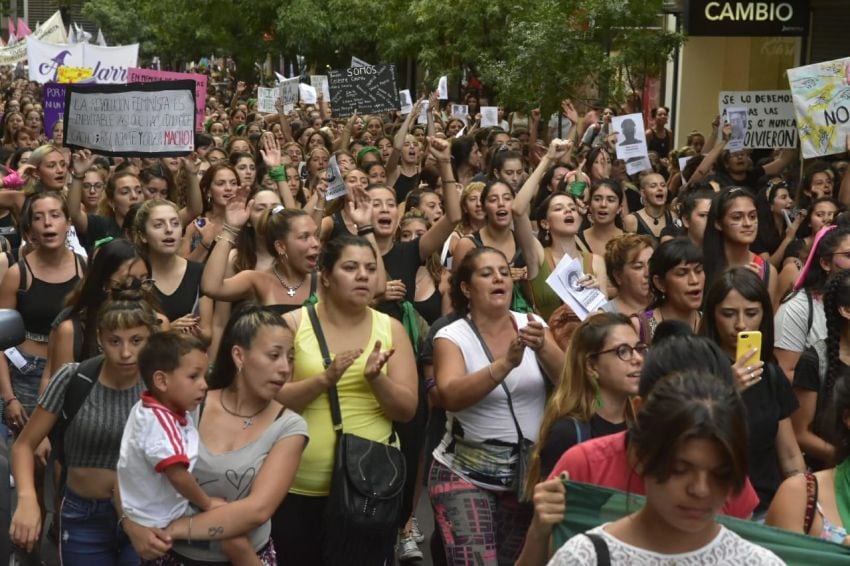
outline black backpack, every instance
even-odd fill
[[[78,364],[69,381],[58,417],[58,421],[50,433],[50,441],[57,460],[63,464],[63,478],[62,483],[64,484],[65,469],[64,462],[64,435],[68,428],[90,393],[97,380],[104,362],[104,355],[99,355],[83,361]]]

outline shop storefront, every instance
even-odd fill
[[[682,3],[683,12],[674,17],[680,17],[688,38],[679,55],[674,80],[668,89],[667,99],[672,101],[677,147],[684,145],[688,133],[694,129],[709,135],[712,121],[718,113],[718,96],[721,91],[788,90],[786,71],[807,61],[809,24],[811,16],[809,0],[688,0]]]

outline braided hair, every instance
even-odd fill
[[[823,298],[828,333],[826,341],[827,351],[827,369],[823,387],[824,401],[828,402],[832,397],[834,388],[839,376],[841,364],[839,355],[842,331],[850,322],[842,316],[839,311],[840,307],[850,307],[850,269],[835,274],[827,282]]]

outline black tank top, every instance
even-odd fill
[[[434,293],[429,297],[422,301],[415,301],[413,305],[417,312],[427,321],[429,325],[433,325],[435,321],[442,316],[442,296],[438,289],[435,289]]]
[[[649,226],[637,212],[634,212],[630,214],[635,217],[637,222],[637,226],[636,233],[639,235],[647,235],[653,238],[658,244],[659,239],[653,232]],[[669,211],[665,211],[664,215],[665,221],[665,227],[673,226],[673,219],[672,215]]]
[[[165,295],[158,287],[154,286],[154,290],[162,308],[163,313],[170,322],[197,311],[197,304],[200,299],[200,283],[203,270],[203,264],[192,261],[187,261],[187,267],[180,285],[171,295]]]
[[[510,266],[518,268],[525,267],[526,263],[521,250],[520,246],[516,240],[516,236],[514,232],[513,236],[515,244],[515,253],[513,257],[509,259]],[[480,234],[480,230],[474,232],[469,236],[475,243],[476,247],[481,247],[485,246]]]
[[[318,280],[318,276],[315,272],[311,275],[310,294],[307,300],[302,303],[284,304],[276,304],[266,305],[266,307],[280,315],[293,311],[309,304],[315,304],[316,300],[316,293]]]
[[[75,275],[65,282],[57,283],[48,283],[34,276],[26,258],[20,262],[20,282],[17,294],[17,309],[21,315],[25,325],[27,338],[39,342],[46,342],[54,320],[62,310],[66,296],[73,290],[80,278],[85,266],[83,259],[75,254]],[[32,276],[32,282],[27,289],[28,274]]]
[[[331,217],[333,221],[333,227],[326,241],[330,241],[342,235],[356,235],[349,231],[342,216],[341,211],[336,211]]]

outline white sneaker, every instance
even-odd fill
[[[411,520],[410,536],[414,539],[416,543],[420,544],[425,541],[425,536],[421,530],[419,526],[418,521],[416,517],[412,517]]]
[[[396,549],[398,560],[400,561],[423,560],[423,554],[413,537],[409,535],[408,536],[400,539]]]

